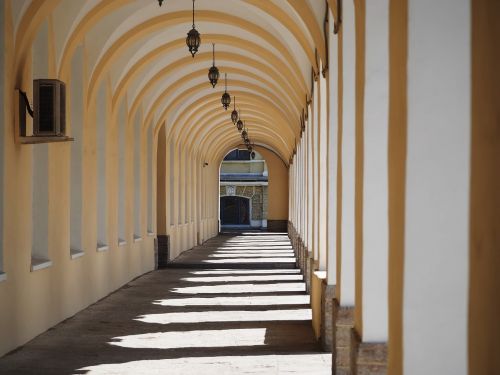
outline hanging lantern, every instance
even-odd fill
[[[246,130],[243,130],[241,134],[242,138],[245,139],[247,138],[248,134]]]
[[[253,151],[251,151],[251,158],[254,159],[255,159],[256,155],[257,154]]]
[[[241,119],[238,120],[236,125],[239,132],[241,132],[243,129],[243,123]]]
[[[194,4],[195,0],[193,0],[193,20],[192,29],[188,32],[186,40],[186,43],[193,58],[198,50],[199,46],[200,46],[201,40],[199,32],[197,31],[195,27],[194,16]]]
[[[209,69],[208,76],[210,82],[213,88],[215,88],[216,85],[219,78],[219,70],[215,65],[215,45],[213,42],[213,64],[211,68]]]
[[[247,145],[247,147],[250,143],[250,141],[247,137],[244,141],[245,145]]]
[[[236,100],[235,96],[234,98],[234,108],[231,114],[231,119],[234,125],[235,124],[236,126],[239,116],[235,106]]]
[[[230,96],[227,92],[227,74],[225,74],[225,91],[223,95],[222,94],[221,102],[225,110],[228,108],[231,102],[231,100]]]
[[[159,4],[160,8],[161,7],[164,0],[158,0]]]

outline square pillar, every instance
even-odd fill
[[[322,349],[326,352],[333,352],[334,336],[334,328],[335,328],[333,319],[335,299],[335,285],[328,285],[324,279],[322,285],[323,290],[322,295],[322,312],[321,314],[322,318],[321,331],[321,341]]]
[[[368,374],[373,375],[387,375],[387,343],[362,343],[357,346],[356,357],[356,375],[363,375]]]
[[[333,317],[333,324],[335,325],[334,346],[332,358],[332,373],[335,375],[350,375],[355,374],[355,365],[356,341],[354,330],[354,307],[343,307],[334,302]]]

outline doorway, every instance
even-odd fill
[[[250,207],[249,203],[251,201],[247,198],[235,196],[226,196],[220,198],[221,224],[224,225],[250,225]]]

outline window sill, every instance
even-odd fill
[[[109,250],[109,246],[105,244],[97,244],[97,249],[96,247],[97,252],[104,252]]]
[[[144,239],[140,236],[134,235],[133,242],[135,243],[140,242]]]
[[[65,142],[69,142],[74,141],[74,138],[66,136],[20,136],[19,139],[19,143],[22,144],[39,144],[44,143]]]
[[[7,274],[3,272],[0,272],[0,282],[6,281],[7,279]]]
[[[76,259],[81,257],[85,254],[84,252],[80,250],[70,249],[70,258],[72,259]]]
[[[32,272],[48,268],[52,266],[52,261],[45,259],[36,258],[32,257],[31,262],[31,272]]]
[[[127,243],[125,240],[119,238],[118,241],[118,246],[121,247],[125,246]]]

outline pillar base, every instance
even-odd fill
[[[314,260],[313,257],[312,259],[313,253],[306,248],[304,253],[306,257],[305,272],[304,274],[306,286],[306,292],[310,294],[311,292],[311,286],[312,278],[314,271]]]
[[[335,345],[332,354],[332,374],[337,375],[350,375],[355,374],[355,357],[357,341],[355,337],[354,329],[354,307],[342,307],[335,303],[334,304],[334,316],[333,320],[335,325],[335,330],[334,341]]]
[[[322,303],[322,313],[321,336],[321,341],[322,349],[327,352],[332,352],[334,343],[333,339],[334,335],[334,326],[333,319],[335,299],[336,298],[335,291],[335,285],[327,285],[326,280],[323,284]]]
[[[368,342],[364,343],[363,342],[359,344],[356,355],[356,375],[387,375],[387,343],[372,343]]]

